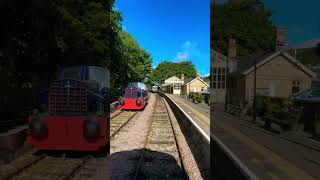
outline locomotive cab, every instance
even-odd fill
[[[57,80],[51,83],[49,89],[41,92],[40,97],[41,111],[35,111],[29,119],[28,142],[33,145],[38,149],[55,150],[97,150],[106,144],[106,140],[110,132],[107,132],[109,121],[106,117],[109,117],[109,103],[110,75],[108,70],[100,67],[90,66],[74,66],[60,69],[57,74]]]

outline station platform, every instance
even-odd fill
[[[210,106],[206,105],[208,104],[202,103],[196,104],[192,102],[187,99],[183,98],[178,95],[168,94],[165,95],[168,97],[178,105],[185,113],[189,115],[200,128],[205,132],[208,137],[210,137]]]
[[[282,137],[282,135],[270,132],[237,117],[225,112],[223,105],[214,105],[210,114],[213,121],[211,128],[212,133],[232,151],[235,155],[254,175],[256,179],[277,180],[283,179],[290,180],[311,180],[320,179],[320,152],[317,148],[313,148],[291,140]]]

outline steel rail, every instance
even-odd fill
[[[36,157],[28,163],[16,170],[15,171],[10,173],[4,176],[6,177],[2,178],[5,180],[8,180],[14,177],[15,176],[19,175],[21,173],[25,170],[29,168],[38,162],[48,156],[46,154],[42,154],[42,155]]]

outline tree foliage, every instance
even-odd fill
[[[2,0],[0,3],[0,19],[3,25],[0,29],[0,80],[1,86],[0,109],[4,111],[3,108],[9,101],[14,102],[15,94],[20,92],[22,93],[30,92],[21,88],[26,88],[33,89],[32,94],[33,99],[36,99],[40,89],[48,87],[49,82],[55,79],[55,73],[58,67],[72,65],[91,65],[103,67],[107,67],[111,72],[111,85],[114,98],[120,93],[119,89],[123,88],[129,81],[143,81],[146,74],[150,73],[152,60],[150,54],[143,50],[133,38],[126,32],[122,30],[121,25],[122,17],[119,11],[114,10],[114,0],[107,0],[103,1],[93,0],[89,1],[77,0],[31,0],[27,1],[11,0]],[[21,89],[13,92],[12,88]],[[32,96],[28,93],[24,96]]]
[[[161,84],[165,81],[164,80],[170,77],[175,76],[179,78],[181,78],[181,75],[184,74],[185,78],[191,78],[196,76],[196,70],[194,64],[193,64],[189,61],[183,61],[178,63],[176,62],[163,61],[153,70],[150,76],[150,80],[151,80],[160,84]]]
[[[112,56],[112,75],[111,79],[113,91],[112,90],[113,97],[117,97],[123,88],[130,82],[144,82],[147,76],[151,71],[152,65],[151,67],[152,59],[150,54],[139,46],[139,45],[127,32],[123,31],[119,31],[118,38],[117,42],[114,45],[115,49]]]
[[[265,8],[261,0],[230,0],[223,4],[211,4],[211,18],[213,22],[211,25],[211,31],[213,31],[211,37],[211,41],[214,49],[224,54],[227,54],[228,42],[229,38],[235,38],[238,44],[238,49],[237,51],[238,55],[246,55],[251,54],[257,51],[268,51],[273,49],[275,36],[274,27],[270,19],[272,14],[269,9]]]
[[[8,79],[14,78],[8,85],[19,87],[24,83],[31,82],[32,86],[35,87],[43,83],[45,87],[49,81],[55,78],[54,73],[57,67],[62,65],[79,64],[84,64],[102,66],[106,66],[110,64],[110,38],[112,30],[110,26],[110,14],[111,10],[110,3],[102,1],[59,0],[52,1],[46,0],[31,0],[27,2],[23,2],[16,0],[3,0],[0,6],[1,10],[0,19],[5,25],[0,31],[0,50],[2,66],[8,73],[14,75]],[[17,78],[16,74],[22,75]]]

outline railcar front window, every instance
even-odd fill
[[[93,68],[91,69],[90,70],[89,75],[89,79],[92,80],[96,81],[100,84],[100,88],[107,87],[107,83],[108,75],[106,70],[97,68]]]
[[[61,79],[68,79],[81,80],[81,67],[75,67],[71,68],[67,68],[63,70],[62,74]]]

